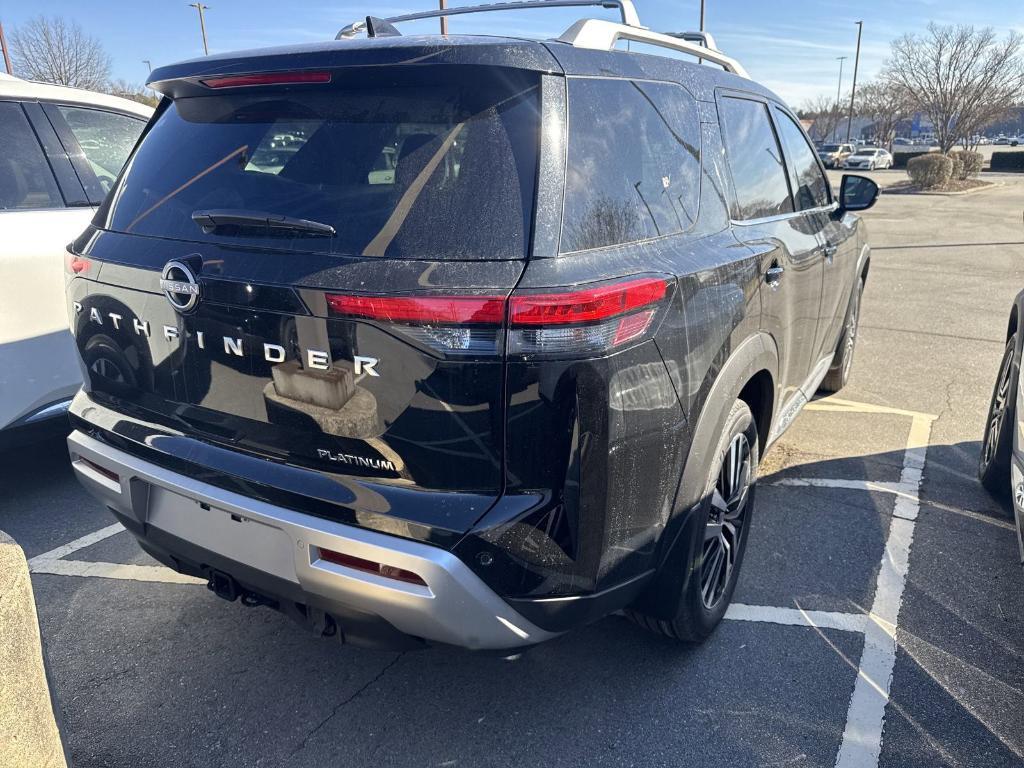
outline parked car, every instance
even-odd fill
[[[322,634],[371,645],[431,642],[502,649],[537,643],[622,608],[649,629],[682,640],[703,641],[721,620],[733,594],[751,526],[758,461],[818,390],[838,391],[850,375],[870,251],[859,215],[879,194],[871,179],[847,175],[837,197],[795,113],[722,52],[625,24],[581,19],[556,42],[494,37],[401,37],[371,18],[365,40],[346,27],[338,42],[207,57],[154,70],[149,85],[166,96],[90,229],[75,241],[67,295],[88,380],[72,406],[71,459],[78,476],[155,558],[176,570],[204,578],[218,597],[277,608]],[[266,173],[246,159],[292,123],[302,123],[308,138],[281,168]],[[620,35],[720,64],[723,68],[614,49]],[[398,146],[393,177],[369,176],[386,148]]]
[[[1011,138],[1003,135],[999,135],[994,141],[994,145],[1001,146],[1007,146],[1011,144]]]
[[[147,106],[113,96],[26,81],[0,73],[0,279],[5,287],[5,298],[0,304],[0,438],[4,443],[32,436],[48,425],[63,419],[68,403],[83,381],[69,325],[63,278],[66,245],[83,231],[109,189],[153,110]]]
[[[818,148],[818,155],[822,162],[826,168],[840,168],[847,157],[853,154],[855,150],[852,144],[824,144]]]
[[[1021,437],[1024,432],[1024,388],[1021,381],[1021,364],[1024,333],[1020,327],[1020,319],[1024,310],[1024,290],[1015,299],[1008,321],[1005,347],[1000,363],[986,420],[979,460],[979,478],[984,487],[1012,513],[1014,518],[1021,562],[1024,563],[1024,444]]]
[[[859,150],[845,159],[843,163],[843,169],[859,169],[866,170],[887,169],[892,168],[893,162],[893,157],[887,150],[871,147],[866,147]]]

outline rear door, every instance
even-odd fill
[[[785,152],[796,207],[809,228],[817,233],[822,251],[823,261],[821,295],[817,336],[815,344],[818,360],[833,353],[843,325],[857,264],[855,230],[835,215],[836,207],[833,202],[831,186],[804,133],[791,114],[774,106],[775,119]],[[808,392],[808,398],[815,393]]]
[[[806,383],[817,360],[815,345],[818,321],[823,263],[823,253],[817,225],[795,209],[782,150],[771,120],[767,102],[752,97],[728,95],[720,97],[719,106],[727,157],[735,192],[731,215],[737,236],[761,256],[763,324],[779,346],[780,376],[784,407]]]
[[[0,429],[29,418],[47,407],[70,397],[80,384],[79,368],[68,328],[62,273],[65,246],[87,226],[91,213],[79,182],[37,103],[0,99],[0,246],[0,283],[6,287],[0,309]]]
[[[126,176],[98,217],[99,231],[87,244],[75,294],[79,346],[90,368],[90,385],[100,395],[132,402],[195,436],[290,463],[393,487],[385,496],[368,490],[352,507],[465,530],[502,491],[504,302],[522,274],[531,233],[540,117],[538,75],[439,65],[431,73],[403,68],[327,72],[305,87],[275,83],[235,88],[231,82],[164,106],[131,160]]]

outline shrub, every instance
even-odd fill
[[[991,171],[997,171],[1024,172],[1024,152],[1007,152],[1006,151],[993,153],[991,164]]]
[[[917,157],[925,156],[925,155],[934,153],[927,151],[909,151],[907,152],[894,152],[893,155],[894,159],[893,164],[893,168],[906,168],[909,161]]]
[[[932,153],[914,158],[907,162],[907,172],[913,184],[919,188],[926,189],[938,187],[947,183],[951,179],[953,168],[953,161],[948,157],[938,153]]]
[[[964,180],[978,176],[981,172],[983,167],[984,158],[981,153],[972,151],[954,151],[950,153],[950,157],[959,161],[960,165],[954,168],[953,178],[961,180]]]
[[[954,180],[960,180],[963,178],[964,166],[963,160],[958,152],[952,151],[945,156],[951,161],[951,167],[950,178]]]

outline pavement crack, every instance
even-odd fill
[[[388,671],[399,662],[407,652],[403,651],[397,654],[394,659],[387,663],[379,672],[350,695],[334,706],[331,712],[307,733],[296,747],[289,753],[289,759],[304,749],[309,740],[337,715],[340,710],[353,701],[382,678]]]

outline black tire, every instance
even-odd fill
[[[1017,333],[1008,340],[1001,360],[989,407],[979,459],[978,475],[980,481],[989,493],[1009,508],[1011,501],[1011,485],[1010,470],[1013,432],[1016,416],[1015,412],[1019,364],[1016,354]]]
[[[831,394],[841,391],[848,383],[852,367],[859,327],[860,307],[864,284],[862,276],[857,282],[849,304],[842,333],[830,367],[819,387],[820,392]]]
[[[757,429],[751,411],[744,401],[735,401],[722,431],[708,475],[704,501],[688,521],[682,535],[687,537],[686,573],[682,579],[672,580],[677,586],[673,593],[654,596],[657,603],[652,612],[672,619],[661,619],[634,609],[626,610],[632,620],[650,630],[681,641],[702,642],[710,635],[723,618],[733,595],[745,551],[755,498],[757,470],[759,457]]]

